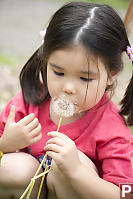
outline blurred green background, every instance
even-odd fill
[[[101,3],[107,4],[115,8],[124,9],[127,7],[129,1],[127,0],[86,0],[88,2],[100,3],[103,4]],[[65,1],[68,2],[67,0]],[[81,0],[84,1],[85,1],[85,0]]]

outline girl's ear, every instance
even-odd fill
[[[108,77],[107,84],[107,86],[112,86],[116,80],[118,75],[118,73],[113,71],[112,71]]]

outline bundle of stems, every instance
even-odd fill
[[[39,189],[37,197],[37,199],[39,199],[43,184],[45,177],[45,175],[51,171],[53,169],[49,168],[51,169],[48,169],[48,162],[47,160],[45,168],[44,172],[43,172],[39,174],[38,174],[43,165],[44,162],[47,157],[47,153],[46,153],[42,160],[42,162],[41,162],[39,167],[36,172],[34,176],[31,180],[29,184],[26,189],[22,195],[19,199],[23,199],[27,193],[26,199],[29,199],[35,183],[35,180],[41,177],[42,177],[42,178]],[[62,119],[62,118],[61,116],[58,124],[57,131],[58,133],[60,128],[60,127]]]
[[[35,182],[35,180],[41,177],[42,177],[41,183],[39,189],[37,197],[37,199],[39,199],[43,183],[45,176],[48,172],[50,172],[51,169],[47,170],[48,166],[48,162],[47,161],[46,166],[44,172],[42,172],[42,173],[38,175],[39,172],[42,166],[44,161],[46,158],[47,154],[46,153],[39,167],[34,176],[31,180],[28,186],[20,198],[21,199],[23,199],[27,193],[26,199],[29,199],[30,196],[34,186]]]

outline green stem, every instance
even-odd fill
[[[39,189],[37,197],[37,199],[41,198],[40,197],[41,192],[44,180],[45,179],[45,175],[43,175]]]
[[[47,154],[46,153],[40,165],[33,178],[37,176],[44,162],[46,158]]]
[[[26,189],[22,195],[19,199],[23,199],[30,188],[32,183],[32,181],[31,181]]]
[[[26,197],[26,199],[29,199],[30,196],[34,185],[35,184],[35,180],[33,178],[31,181],[31,185],[28,193]]]
[[[60,117],[57,129],[57,131],[58,133],[61,125],[62,117]]]
[[[32,190],[31,189],[32,181],[31,179],[31,181],[26,189],[22,195],[19,199],[23,199],[26,194],[30,188],[31,192]],[[40,165],[39,166],[38,170],[36,172],[33,178],[33,180],[35,176],[36,177],[38,174],[40,170],[47,155],[46,153]],[[32,186],[32,188],[33,188],[33,187]]]
[[[51,171],[53,169],[51,169],[47,170],[45,173],[45,171],[34,177],[32,178],[35,180],[43,176]]]
[[[43,183],[47,169],[48,161],[46,163],[45,172],[44,170],[45,173],[42,178],[41,182],[38,193],[37,198],[38,199],[39,199],[40,195],[42,189]]]

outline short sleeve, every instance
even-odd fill
[[[119,186],[119,183],[133,183],[133,169],[132,165],[133,151],[133,140],[132,136],[127,136],[126,138],[121,136],[122,137],[114,137],[113,139],[109,140],[104,143],[99,145],[98,148],[99,154],[98,152],[99,159],[102,163],[103,179]]]
[[[4,130],[5,124],[7,120],[10,110],[12,105],[16,106],[15,107],[16,112],[15,119],[16,122],[23,118],[27,113],[27,106],[23,99],[22,92],[20,92],[14,96],[8,103],[1,113],[0,116],[0,138],[2,135]]]

